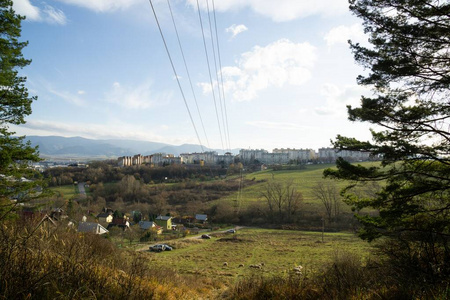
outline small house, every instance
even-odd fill
[[[155,220],[155,223],[163,228],[163,229],[168,230],[172,230],[172,217],[170,216],[163,216],[159,215]]]
[[[155,230],[157,234],[162,234],[162,227],[157,225],[155,222],[149,221],[140,221],[139,224],[139,228],[145,231],[151,229]]]
[[[150,221],[139,221],[139,228],[143,230],[147,230],[153,227],[155,227],[158,225],[154,222]]]
[[[197,223],[201,223],[203,224],[207,222],[207,215],[205,214],[196,214],[195,219],[195,220]]]
[[[127,218],[113,218],[112,222],[109,223],[107,228],[109,229],[116,226],[124,230],[128,229],[130,226],[129,222]]]
[[[103,212],[97,215],[98,222],[99,221],[101,223],[111,223],[113,220],[113,214],[110,212]]]
[[[107,229],[100,224],[96,223],[86,222],[80,222],[78,226],[78,232],[90,232],[96,234],[100,234],[98,235],[104,234],[109,232]]]

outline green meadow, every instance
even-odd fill
[[[78,195],[78,187],[75,185],[63,185],[65,186],[53,187],[49,189],[54,192],[57,196],[62,197],[67,200],[72,198],[77,195]]]
[[[371,247],[368,243],[361,240],[352,233],[328,233],[314,232],[245,228],[241,228],[234,234],[219,233],[211,235],[212,239],[189,238],[167,242],[175,250],[158,253],[143,251],[148,257],[151,268],[167,268],[178,274],[193,275],[213,279],[218,279],[229,282],[254,275],[275,276],[281,276],[290,274],[295,266],[302,265],[304,274],[310,274],[321,272],[323,268],[329,265],[337,255],[344,255],[350,253],[359,257],[364,261],[368,258]],[[249,267],[258,264],[260,268]]]
[[[321,202],[313,196],[313,189],[320,181],[330,181],[330,179],[325,179],[323,176],[323,171],[327,168],[332,168],[336,166],[333,164],[319,164],[315,165],[306,165],[304,169],[298,170],[282,170],[276,171],[272,170],[268,170],[247,174],[245,175],[245,179],[254,181],[258,183],[248,186],[244,186],[239,194],[235,193],[216,201],[234,201],[239,200],[241,207],[246,207],[255,202],[262,201],[261,193],[265,187],[266,181],[274,179],[283,182],[293,181],[296,188],[303,196],[304,205],[308,207],[307,211],[317,211],[323,208]],[[339,189],[345,187],[348,182],[338,181],[334,181]],[[362,162],[361,165],[365,166],[379,164],[378,162]],[[342,207],[343,211],[350,212],[350,208],[344,205]]]

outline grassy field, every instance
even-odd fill
[[[368,257],[371,247],[368,243],[364,242],[354,235],[349,233],[325,233],[323,243],[321,232],[307,232],[263,229],[243,228],[235,234],[227,234],[223,233],[213,234],[211,240],[195,238],[171,241],[167,243],[175,247],[174,251],[167,251],[160,253],[144,251],[151,263],[151,267],[172,269],[178,274],[193,275],[231,283],[243,277],[254,275],[267,275],[267,276],[288,274],[294,266],[302,265],[304,274],[319,272],[325,266],[332,261],[337,254],[350,252],[359,256],[364,259]],[[261,269],[249,267],[257,264],[262,264]],[[225,261],[228,265],[224,266]]]
[[[313,196],[313,189],[315,185],[321,181],[330,181],[330,179],[323,178],[323,169],[335,167],[335,164],[319,164],[317,165],[306,165],[304,170],[282,170],[278,171],[268,170],[247,174],[246,179],[262,182],[246,187],[244,186],[241,192],[239,199],[241,207],[245,207],[254,202],[262,201],[261,192],[264,189],[265,181],[273,179],[281,181],[293,181],[298,191],[303,194],[304,205],[306,205],[308,211],[316,211],[323,208],[323,204]],[[235,201],[239,198],[237,192],[230,195],[217,201]],[[337,185],[338,189],[342,188],[348,183],[340,181],[334,181]],[[363,162],[359,164],[366,166],[377,164],[379,162]],[[343,211],[350,212],[350,208],[345,205],[342,206]]]
[[[63,196],[64,199],[69,199],[77,195],[78,193],[78,187],[73,185],[66,185],[57,187],[52,187],[49,189],[56,193],[56,195]]]

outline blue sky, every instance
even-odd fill
[[[24,50],[25,57],[32,59],[32,64],[21,71],[28,78],[27,86],[31,94],[39,96],[25,125],[11,128],[19,134],[39,135],[79,136],[96,139],[114,138],[153,141],[176,145],[200,142],[207,147],[220,149],[239,148],[265,149],[270,151],[274,148],[317,148],[330,146],[330,141],[338,134],[356,137],[367,141],[370,137],[367,124],[347,122],[346,105],[357,105],[361,94],[369,92],[356,84],[356,76],[365,71],[354,63],[347,39],[367,44],[360,21],[349,13],[347,0],[213,0],[198,0],[210,65],[208,69],[196,0],[169,0],[189,71],[197,105],[193,95],[178,44],[167,0],[152,1],[193,120],[192,124],[158,29],[149,0],[144,0],[15,0],[15,12],[28,17],[22,24],[22,38],[30,43]],[[211,40],[207,3],[215,35],[214,14],[216,18],[219,48],[214,34]],[[220,66],[217,50],[220,50]]]

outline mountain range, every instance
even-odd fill
[[[147,155],[157,153],[162,153],[171,154],[178,156],[182,153],[189,153],[207,151],[216,151],[220,154],[223,154],[223,150],[204,148],[199,145],[191,144],[185,144],[177,146],[173,145],[155,142],[130,140],[113,139],[103,140],[97,140],[78,137],[44,136],[27,136],[25,140],[29,140],[32,146],[38,146],[41,157],[46,158],[116,158],[122,156],[131,156],[137,154]],[[239,148],[230,151],[235,154],[239,152]]]

